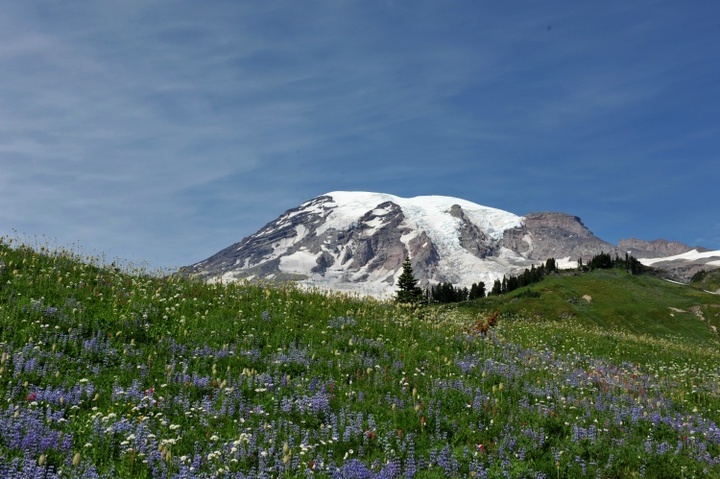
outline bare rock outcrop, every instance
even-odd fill
[[[618,254],[619,250],[615,246],[596,237],[582,222],[579,217],[557,212],[538,212],[527,214],[523,226],[506,230],[503,237],[504,246],[517,252],[529,259],[543,261],[549,258],[566,258],[587,260],[600,253]]]
[[[458,204],[452,206],[449,212],[450,215],[460,220],[460,225],[458,231],[459,238],[461,246],[478,258],[485,258],[495,252],[497,248],[497,242],[493,241],[484,231],[471,221],[462,209]]]

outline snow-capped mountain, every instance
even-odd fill
[[[516,274],[551,257],[563,264],[576,265],[578,257],[586,260],[599,253],[626,254],[616,247],[595,237],[577,217],[561,213],[535,213],[522,217],[509,212],[446,196],[423,196],[408,198],[379,193],[336,191],[312,199],[286,212],[254,234],[206,259],[185,269],[189,273],[208,280],[232,281],[242,279],[277,281],[294,280],[304,285],[379,297],[392,296],[405,257],[411,257],[413,270],[421,285],[449,282],[457,286],[467,286],[482,281],[489,289],[495,280],[509,274]]]

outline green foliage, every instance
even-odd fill
[[[591,270],[598,269],[609,269],[614,267],[614,263],[611,255],[607,253],[601,252],[593,257],[588,263],[587,267]]]
[[[483,281],[472,284],[468,295],[468,299],[471,300],[477,299],[484,298],[486,294],[485,289],[485,285]]]
[[[502,280],[495,280],[490,295],[499,295],[511,292],[515,290],[541,281],[549,274],[558,272],[557,266],[554,258],[548,258],[545,263],[538,267],[532,266],[519,275],[513,276],[503,276]],[[623,260],[618,257],[614,259],[608,254],[603,252],[591,258],[587,266],[583,266],[582,258],[578,260],[578,272],[585,272],[600,269],[624,269],[634,275],[639,275],[651,271],[651,269],[643,265],[635,258],[627,254]]]
[[[490,295],[499,295],[503,293],[503,288],[502,284],[504,284],[498,279],[496,279],[493,284],[493,286],[491,290]]]

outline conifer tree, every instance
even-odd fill
[[[471,287],[469,295],[469,299],[474,299],[481,298],[485,297],[485,285],[483,281],[478,283],[473,283]]]
[[[423,294],[422,289],[416,285],[418,281],[414,276],[411,263],[409,257],[406,258],[402,265],[403,270],[397,281],[398,289],[396,293],[396,302],[401,303],[408,303],[415,304],[421,301]]]
[[[554,272],[557,270],[556,262],[554,258],[548,258],[546,261],[545,266],[545,270],[547,274]]]

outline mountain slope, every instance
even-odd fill
[[[598,238],[575,216],[557,212],[530,213],[524,217],[505,211],[446,196],[424,196],[405,198],[383,193],[336,191],[309,200],[268,223],[256,233],[202,261],[183,269],[185,273],[211,281],[232,281],[244,279],[268,281],[296,281],[305,286],[382,297],[392,296],[404,257],[411,258],[414,273],[422,287],[444,281],[463,288],[482,281],[489,290],[494,281],[508,275],[515,275],[534,264],[544,263],[548,258],[555,258],[559,267],[574,267],[579,259],[585,261],[602,252],[623,257],[628,252],[642,258],[642,263],[665,270],[672,279],[687,282],[697,271],[716,268],[720,263],[720,252],[693,253],[690,246],[664,240],[646,241],[634,239],[621,240],[619,248]]]
[[[203,278],[221,280],[255,279],[275,281],[296,280],[306,285],[378,296],[391,295],[403,260],[409,255],[421,286],[446,281],[463,287],[482,281],[488,286],[504,275],[515,274],[550,257],[565,258],[572,264],[580,257],[588,258],[600,252],[615,252],[614,247],[594,236],[578,218],[561,213],[538,213],[522,217],[509,212],[446,196],[424,196],[405,198],[380,193],[335,191],[312,199],[286,212],[251,236],[186,269],[190,273]]]
[[[639,261],[648,266],[666,271],[668,278],[681,282],[688,282],[697,274],[705,271],[709,271],[720,268],[720,251],[709,251],[702,249],[689,249],[682,253],[663,257],[644,258]]]
[[[514,214],[451,197],[427,196],[408,199],[386,194],[358,192],[332,192],[305,202],[297,208],[289,210],[254,234],[190,268],[191,272],[206,278],[221,277],[225,280],[243,278],[274,280],[295,279],[314,285],[381,295],[393,286],[404,257],[411,256],[416,275],[424,280],[457,282],[488,280],[502,274],[517,262],[517,267],[529,265],[526,259],[501,248],[503,231],[521,224],[521,218]]]

